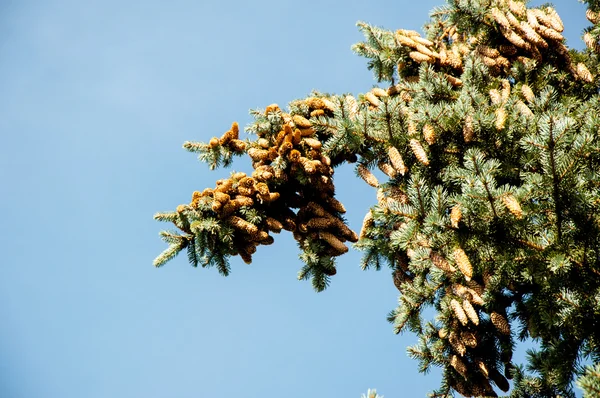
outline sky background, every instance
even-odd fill
[[[351,53],[350,46],[363,38],[354,25],[359,19],[386,28],[420,29],[430,10],[443,1],[227,1],[49,1],[1,0],[0,7],[0,207],[4,212],[0,244],[0,397],[29,398],[132,397],[358,397],[374,386],[385,398],[423,396],[439,382],[439,371],[423,377],[405,350],[417,340],[410,334],[395,336],[385,315],[396,306],[397,294],[388,271],[360,271],[360,254],[352,251],[341,258],[330,288],[315,294],[309,282],[295,280],[301,265],[294,240],[286,234],[277,235],[275,246],[260,247],[251,266],[232,258],[232,276],[223,279],[215,269],[193,269],[184,254],[160,269],[152,267],[152,260],[166,247],[157,232],[170,226],[152,220],[153,214],[190,201],[192,191],[215,185],[214,180],[230,175],[231,169],[211,171],[180,147],[185,140],[205,141],[226,131],[233,121],[249,124],[248,108],[262,108],[274,102],[282,106],[315,90],[334,93],[365,93],[375,84],[365,60]],[[375,201],[375,191],[353,177],[352,168],[336,169],[337,197],[347,206],[349,225],[358,231],[364,214]],[[568,45],[583,48],[579,36],[586,25],[583,5],[573,0],[555,2],[565,23]],[[232,169],[248,171],[250,165],[239,160]]]

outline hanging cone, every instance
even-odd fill
[[[450,361],[450,365],[461,375],[466,379],[467,379],[467,368],[465,364],[455,355],[453,355]]]
[[[471,322],[477,326],[478,324],[479,326],[479,318],[476,311],[468,300],[464,300],[462,304],[465,313]]]
[[[520,100],[517,100],[515,103],[515,108],[523,115],[527,117],[529,117],[533,116],[533,113],[529,107],[524,103]]]
[[[467,281],[467,286],[474,291],[477,295],[482,296],[484,293],[484,288],[480,284],[473,280],[469,281]]]
[[[333,197],[332,196],[328,196],[325,200],[325,201],[329,206],[332,209],[337,212],[342,213],[346,213],[346,209],[344,205],[339,201]]]
[[[473,118],[471,114],[468,114],[465,119],[465,122],[463,126],[463,135],[464,141],[468,143],[472,141],[474,137],[473,122]]]
[[[546,14],[549,18],[550,27],[559,32],[563,32],[564,30],[564,25],[559,15],[555,9],[551,7],[546,7],[545,12],[546,10]]]
[[[510,194],[502,196],[502,201],[507,208],[517,219],[521,219],[523,215],[522,210],[518,202],[515,197]]]
[[[278,233],[283,229],[283,224],[279,221],[276,219],[271,217],[267,217],[265,221],[267,226],[269,230],[273,232]]]
[[[502,13],[499,9],[494,7],[490,11],[492,18],[501,26],[506,29],[510,29],[510,24],[507,18],[504,13]]]
[[[454,228],[458,228],[460,222],[462,218],[462,212],[460,207],[461,206],[457,204],[452,207],[450,214],[450,216],[451,226]]]
[[[489,371],[487,366],[482,361],[478,360],[477,363],[479,369],[483,375],[487,378],[489,375]]]
[[[593,77],[584,63],[578,63],[576,67],[577,75],[579,78],[589,83],[593,82]]]
[[[449,83],[454,87],[461,87],[463,84],[462,80],[453,76],[448,74],[444,74],[444,76]]]
[[[508,21],[509,21],[510,27],[518,32],[520,31],[519,22],[518,20],[513,13],[509,10],[505,10],[504,13]]]
[[[473,273],[473,269],[468,257],[462,248],[457,247],[453,253],[456,264],[460,270],[463,274],[466,280],[469,281],[472,277]]]
[[[508,6],[511,12],[518,16],[523,17],[526,15],[527,8],[523,2],[517,0],[517,1],[513,0],[509,0],[508,2]]]
[[[451,331],[449,335],[448,340],[450,344],[456,353],[463,357],[466,353],[466,347],[463,343],[461,339],[459,339],[456,332],[452,331]]]
[[[306,224],[307,227],[311,229],[324,230],[331,227],[334,223],[333,219],[329,218],[321,217],[317,217],[310,219]]]
[[[483,45],[478,45],[476,49],[478,53],[484,56],[491,58],[496,58],[501,55],[500,54],[500,53],[497,49],[493,48]]]
[[[495,369],[491,369],[490,373],[490,377],[495,384],[504,392],[508,392],[510,388],[509,382],[508,381],[502,374],[498,372],[498,370],[494,368]]]
[[[309,128],[312,126],[309,120],[300,115],[294,115],[293,118],[294,124],[299,128]]]
[[[543,25],[536,25],[538,26],[533,26],[533,27],[538,34],[544,38],[547,39],[559,42],[562,42],[564,39],[563,35],[554,29]],[[538,16],[537,14],[536,17]]]
[[[229,223],[235,228],[248,234],[254,234],[258,233],[258,228],[253,224],[239,217],[235,216],[231,216],[228,220]]]
[[[349,115],[348,115],[350,119],[354,119],[358,113],[358,104],[355,98],[351,95],[346,95],[345,100],[347,104],[349,113]]]
[[[459,302],[455,299],[452,299],[450,303],[451,307],[453,310],[457,318],[464,327],[468,324],[468,318]]]
[[[600,53],[600,43],[588,32],[586,32],[583,36],[583,40],[587,47],[591,50],[597,53]]]
[[[520,24],[520,28],[522,32],[524,38],[531,43],[536,46],[544,49],[548,48],[548,43],[537,33],[533,27],[523,20]]]
[[[395,170],[402,175],[404,175],[408,171],[401,156],[399,152],[395,147],[392,146],[388,148],[388,155],[390,159],[390,161]]]
[[[378,164],[379,169],[385,174],[392,179],[395,178],[397,173],[395,169],[389,164],[385,162],[381,161]]]
[[[511,331],[510,330],[510,326],[505,317],[497,312],[493,312],[490,314],[490,318],[493,324],[499,332],[505,335],[510,335]]]
[[[465,346],[470,348],[474,348],[476,347],[478,343],[476,335],[472,332],[468,331],[463,331],[461,334],[461,340]]]
[[[310,98],[306,98],[304,102],[310,107],[308,108],[317,109],[323,109],[326,107],[325,106],[322,99],[317,97],[308,97]]]
[[[495,124],[496,129],[501,130],[505,129],[506,117],[507,117],[505,108],[503,107],[499,107],[495,112],[496,119]]]
[[[434,128],[429,124],[425,124],[423,127],[423,135],[425,140],[429,145],[433,145],[435,143],[436,139],[436,134]]]
[[[440,339],[444,339],[448,337],[448,330],[446,328],[442,328],[438,330],[438,336]]]
[[[379,183],[377,179],[364,165],[360,164],[359,164],[357,168],[357,171],[360,177],[369,185],[373,187],[378,187]]]
[[[418,51],[411,51],[409,54],[410,58],[417,62],[421,63],[424,62],[433,63],[435,59],[431,57]]]
[[[381,102],[380,101],[372,92],[366,92],[368,93],[364,94],[364,97],[372,106],[377,107],[379,106]]]
[[[321,231],[323,232],[319,232],[319,237],[325,241],[338,252],[341,254],[345,253],[348,251],[348,247],[344,245],[342,241],[340,241],[337,237],[330,233]]]
[[[375,96],[380,97],[387,97],[388,95],[387,91],[384,90],[380,88],[376,87],[371,90],[371,91]]]
[[[505,56],[511,57],[515,55],[518,51],[517,48],[512,45],[507,44],[503,44],[498,47],[498,48],[501,54],[503,54]]]
[[[527,51],[531,51],[532,47],[532,46],[512,30],[509,28],[500,28],[501,32],[504,37],[512,44],[517,47]]]
[[[368,229],[370,229],[374,222],[373,220],[373,216],[371,211],[368,211],[365,216],[363,220],[362,226],[359,235],[359,239],[362,239],[366,237]]]
[[[600,23],[600,13],[595,12],[588,8],[586,11],[586,18],[591,22],[594,24],[596,24]]]
[[[468,299],[470,303],[482,306],[484,305],[484,301],[482,297],[474,290],[470,288],[468,288],[469,295],[468,293],[467,298]]]
[[[435,266],[443,271],[447,273],[454,273],[456,270],[453,266],[449,264],[447,260],[440,254],[434,251],[432,251],[430,255],[430,259]]]
[[[502,97],[500,93],[497,89],[491,89],[489,92],[489,94],[491,101],[492,104],[497,105],[502,103]]]
[[[511,91],[511,87],[510,82],[506,79],[502,79],[501,83],[502,87],[501,94],[501,101],[502,103],[506,103],[510,95]]]
[[[421,144],[418,140],[414,139],[411,139],[409,144],[415,156],[419,162],[426,166],[430,165],[429,164],[429,161],[426,153]]]

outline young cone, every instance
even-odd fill
[[[462,212],[461,210],[460,205],[457,204],[452,207],[450,214],[450,219],[452,228],[458,228],[460,222],[462,218]]]
[[[468,114],[465,119],[465,122],[463,126],[463,137],[465,142],[468,143],[472,141],[474,137],[473,122],[473,118],[471,114]]]
[[[505,108],[503,107],[499,107],[495,112],[496,118],[495,125],[496,129],[501,130],[505,129],[506,117],[507,117]]]

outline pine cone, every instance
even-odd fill
[[[419,162],[426,166],[430,165],[429,164],[429,161],[426,153],[421,144],[418,140],[414,139],[411,139],[409,144],[415,156]]]
[[[468,257],[462,248],[457,247],[453,253],[456,264],[465,277],[468,282],[472,277],[473,275],[473,269]]]
[[[471,322],[477,326],[478,324],[479,326],[479,318],[476,311],[468,300],[464,300],[462,304],[465,313]]]
[[[429,145],[433,145],[435,143],[436,139],[436,134],[434,128],[429,124],[425,124],[423,127],[423,135],[425,140]]]
[[[449,264],[447,260],[440,254],[436,252],[432,251],[430,255],[430,259],[435,266],[443,271],[447,273],[454,273],[456,270],[453,266]]]
[[[490,315],[490,320],[491,318],[492,323],[496,328],[498,331],[504,335],[510,335],[511,333],[509,324],[504,316],[496,312],[492,312]]]
[[[451,307],[453,310],[457,318],[464,327],[468,324],[468,319],[461,305],[456,299],[452,299],[450,303]]]
[[[399,152],[395,147],[391,146],[388,149],[388,155],[390,159],[390,161],[395,170],[402,175],[404,175],[408,171],[401,156]]]
[[[360,177],[369,185],[373,187],[378,187],[379,183],[377,179],[364,165],[360,164],[359,164],[357,168],[357,171]]]
[[[466,365],[455,355],[453,355],[450,361],[450,365],[461,375],[466,379],[468,378]]]
[[[507,195],[502,196],[502,201],[507,208],[517,219],[521,219],[523,215],[522,209],[521,208],[518,202],[515,197],[509,194]]]

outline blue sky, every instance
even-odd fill
[[[295,280],[301,265],[293,238],[281,234],[272,247],[261,247],[250,266],[234,258],[232,276],[223,279],[216,271],[190,268],[184,255],[160,269],[153,269],[151,260],[165,248],[157,232],[169,226],[153,221],[152,214],[189,201],[192,191],[209,187],[232,170],[211,171],[180,147],[185,140],[205,141],[226,131],[234,120],[245,126],[250,120],[247,109],[286,103],[315,89],[325,92],[365,92],[375,84],[364,60],[352,54],[350,45],[362,39],[354,24],[358,19],[389,28],[419,29],[431,8],[442,1],[266,1],[256,2],[150,1],[3,1],[0,6],[0,165],[2,222],[0,294],[0,397],[91,397],[355,397],[375,386],[386,398],[423,395],[437,384],[440,374],[419,375],[416,364],[406,356],[406,346],[416,343],[413,335],[394,336],[385,316],[394,308],[398,297],[387,270],[362,272],[359,268],[360,253],[352,252],[341,258],[331,287],[323,293],[314,293],[309,283]],[[336,169],[337,196],[347,205],[349,224],[357,231],[368,207],[375,202],[375,192],[354,178],[351,168]],[[581,49],[580,32],[586,25],[583,5],[571,0],[555,2],[566,26],[569,44]],[[250,165],[238,161],[233,168],[247,171]]]

